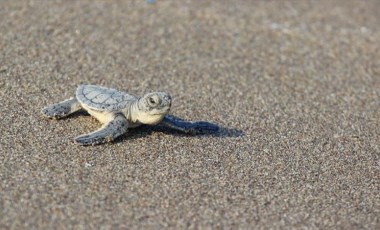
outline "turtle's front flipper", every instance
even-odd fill
[[[42,113],[45,117],[57,119],[61,118],[73,113],[81,110],[82,108],[79,102],[75,98],[71,98],[64,101],[46,107],[41,110]]]
[[[216,125],[208,122],[202,121],[197,121],[193,122],[185,121],[181,119],[174,116],[168,115],[166,115],[160,124],[178,131],[186,133],[195,135],[196,134],[209,134],[217,132],[220,128]]]
[[[99,129],[91,133],[79,136],[75,138],[75,140],[78,144],[83,145],[94,145],[101,144],[107,142],[113,141],[114,140],[118,137],[126,133],[128,126],[128,122],[126,118],[121,114],[117,114],[114,119],[105,124]]]

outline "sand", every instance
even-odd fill
[[[0,229],[7,229],[259,229],[295,228],[320,229],[380,229],[380,224],[380,14],[380,2],[375,0],[363,1],[200,1],[22,1],[2,0],[0,6]],[[94,130],[101,125],[89,116],[73,116],[59,121],[44,119],[40,114],[41,107],[72,97],[78,84],[97,84],[129,92],[137,95],[156,90],[169,92],[173,98],[172,113],[185,119],[215,122],[224,128],[217,135],[189,136],[168,130],[148,127],[132,130],[113,144],[82,148],[73,142],[74,137]]]

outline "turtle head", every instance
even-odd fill
[[[153,125],[159,123],[169,111],[171,107],[171,97],[169,94],[162,92],[153,92],[155,93],[150,93],[146,94],[138,100],[138,105],[137,103],[138,111],[136,114],[137,118],[138,121],[144,124],[149,124]]]

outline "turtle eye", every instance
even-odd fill
[[[151,104],[155,104],[156,103],[154,99],[151,97],[150,96],[149,101]]]

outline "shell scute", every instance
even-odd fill
[[[94,85],[80,85],[77,89],[76,96],[79,102],[91,108],[96,110],[113,111],[117,111],[125,108],[132,103],[138,98],[134,96],[114,89],[112,89]]]

